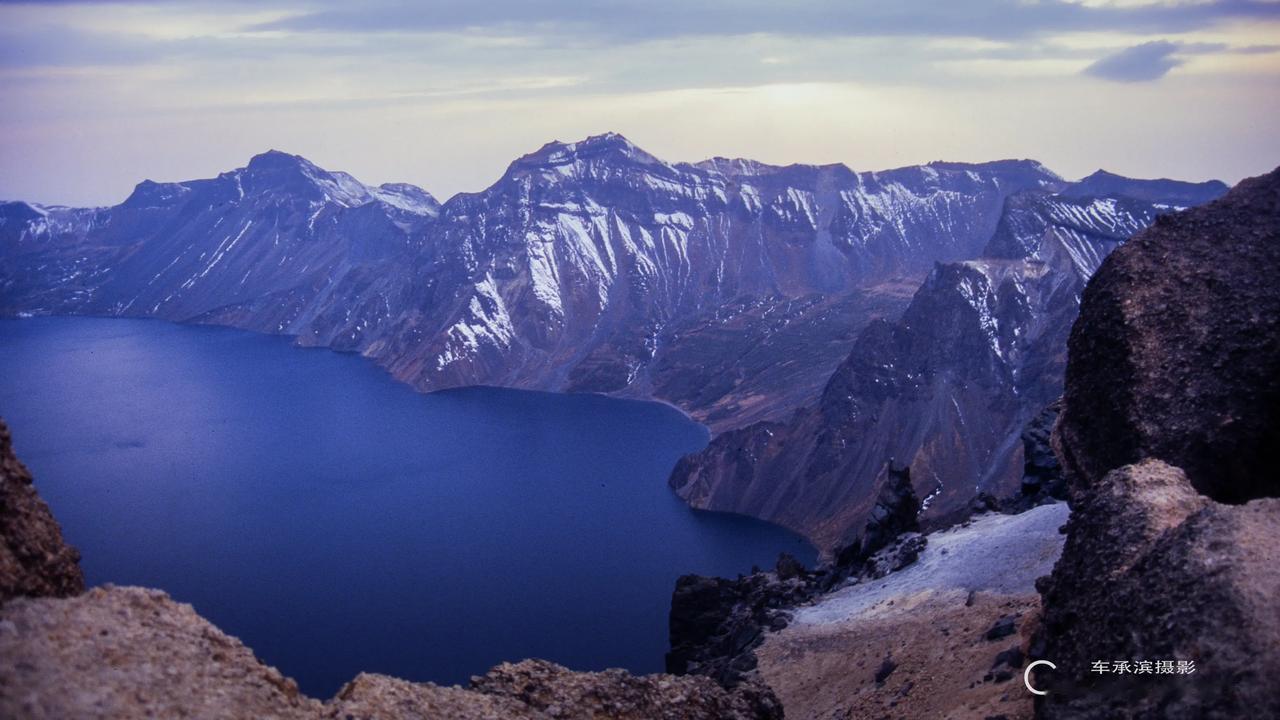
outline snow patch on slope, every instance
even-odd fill
[[[475,293],[469,301],[464,316],[447,330],[445,349],[437,358],[436,369],[439,370],[457,361],[472,358],[485,346],[503,349],[510,347],[515,336],[515,331],[505,304],[491,275],[486,275],[484,279],[475,285]]]

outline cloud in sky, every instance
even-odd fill
[[[1218,42],[1181,43],[1164,40],[1155,40],[1128,47],[1103,57],[1087,66],[1082,72],[1093,77],[1119,82],[1146,82],[1158,80],[1174,69],[1186,63],[1188,55],[1227,54],[1248,55],[1269,54],[1280,51],[1280,45],[1247,45],[1234,47]]]
[[[1091,31],[1169,32],[1186,31],[1228,19],[1275,19],[1280,16],[1280,6],[1269,0],[1222,0],[1215,2],[1086,3],[1063,0],[971,0],[964,2],[941,0],[795,0],[786,3],[773,0],[660,0],[585,2],[578,0],[501,0],[483,3],[472,0],[438,0],[424,3],[380,2],[351,7],[345,3],[306,11],[261,25],[262,29],[298,31],[369,32],[529,27],[581,34],[583,41],[602,37],[610,42],[710,35],[729,36],[761,33],[806,36],[919,36],[1012,39],[1047,33]]]
[[[1143,43],[1107,56],[1091,64],[1084,70],[1086,74],[1103,79],[1121,82],[1140,82],[1157,80],[1186,61],[1174,56],[1179,50],[1178,44],[1162,40]]]
[[[594,3],[520,0],[346,3],[335,0],[15,3],[0,3],[0,196],[87,204],[118,201],[139,178],[182,179],[227,169],[269,146],[286,149],[374,181],[411,180],[442,196],[487,186],[513,157],[552,139],[570,140],[607,130],[620,131],[665,159],[695,160],[715,154],[752,156],[772,162],[846,162],[863,170],[940,159],[981,160],[1004,156],[1034,156],[1066,174],[1082,174],[1103,165],[1132,173],[1235,180],[1280,160],[1280,143],[1268,129],[1280,106],[1280,2],[1257,0],[897,0],[700,0],[614,0]],[[1191,103],[1215,116],[1201,122],[1176,108]],[[1206,132],[1235,133],[1201,152]]]

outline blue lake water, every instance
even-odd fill
[[[88,582],[161,587],[233,634],[315,696],[328,697],[360,670],[445,683],[461,682],[501,661],[540,656],[582,670],[622,667],[638,672],[660,671],[667,646],[667,614],[674,581],[683,573],[732,575],[772,563],[781,550],[812,563],[814,550],[787,531],[748,518],[690,511],[665,485],[676,459],[707,444],[707,431],[672,408],[653,403],[485,388],[419,395],[360,357],[292,346],[288,339],[219,328],[175,325],[157,321],[80,318],[0,319],[0,415],[11,425],[16,451],[30,468],[70,541],[80,548]]]

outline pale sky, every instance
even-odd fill
[[[348,171],[366,183],[412,182],[441,198],[485,188],[516,158],[545,144],[614,130],[667,161],[695,161],[720,154],[781,164],[842,162],[859,171],[941,160],[1038,159],[1067,178],[1078,178],[1100,168],[1133,176],[1236,181],[1280,164],[1280,0],[613,0],[605,3],[558,0],[441,0],[418,2],[86,2],[11,3],[0,0],[0,198],[75,205],[115,204],[143,179],[165,181],[214,176],[271,147],[305,156],[323,167]]]

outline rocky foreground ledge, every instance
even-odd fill
[[[539,659],[499,665],[464,688],[410,682],[382,675],[360,674],[325,704],[300,693],[295,682],[260,662],[240,641],[221,632],[186,604],[175,602],[160,590],[104,586],[70,598],[17,598],[3,605],[0,616],[0,717],[42,719],[155,717],[320,719],[409,718],[464,720],[549,720],[553,718],[623,718],[636,720],[769,717],[740,693],[728,693],[707,677],[635,676],[620,670],[584,674]]]
[[[6,425],[0,420],[0,603],[15,596],[68,596],[84,591],[84,580],[79,564],[79,553],[63,541],[60,528],[45,502],[40,498],[33,485],[31,473],[13,453],[10,433]]]
[[[1059,530],[1067,516],[1066,503],[1053,503],[1016,515],[986,513],[955,527],[928,535],[924,548],[915,563],[880,578],[868,578],[825,595],[811,604],[796,609],[786,629],[769,635],[757,649],[760,676],[777,694],[791,718],[840,718],[874,720],[882,718],[938,718],[984,720],[989,717],[1031,718],[1033,697],[1022,687],[1021,676],[1041,606],[1033,583],[1051,570],[1065,540]]]
[[[1044,603],[1043,656],[1059,665],[1040,680],[1051,693],[1039,701],[1039,716],[1052,719],[1212,719],[1280,717],[1280,571],[1275,542],[1280,535],[1280,169],[1242,182],[1221,200],[1164,218],[1109,256],[1086,289],[1070,340],[1063,410],[1052,440],[1066,470],[1072,511],[1065,550],[1052,575],[1040,583]],[[1173,663],[1194,673],[1138,672],[1142,663]]]

